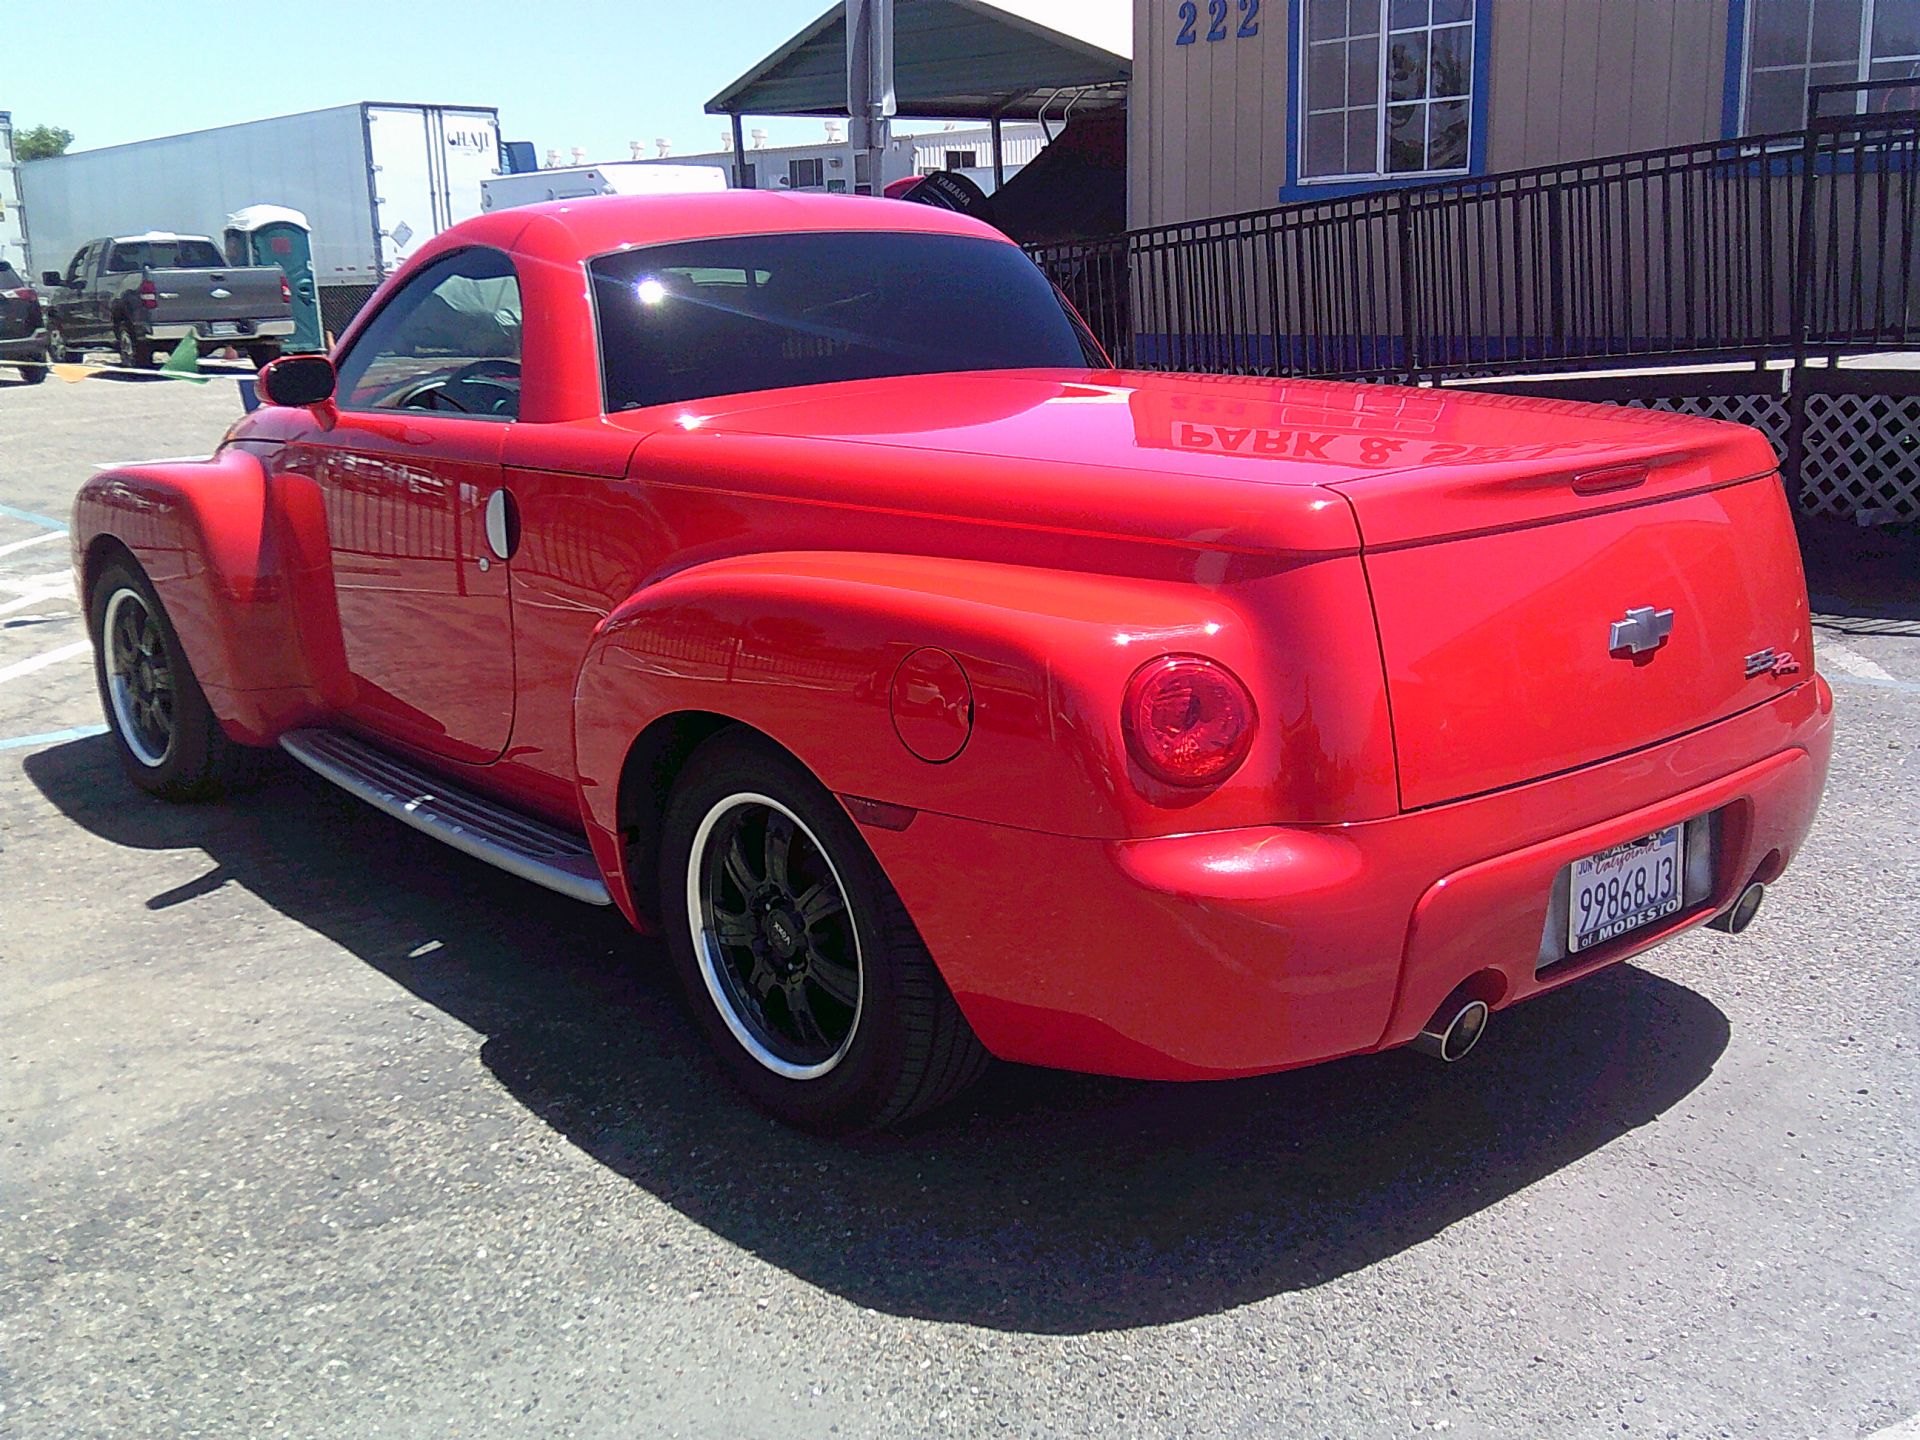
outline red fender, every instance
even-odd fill
[[[1058,835],[1118,839],[1311,818],[1331,807],[1391,814],[1393,773],[1379,677],[1359,681],[1350,697],[1330,682],[1307,698],[1308,680],[1272,658],[1303,652],[1286,644],[1287,630],[1340,607],[1370,624],[1356,559],[1343,556],[1223,589],[953,559],[837,552],[789,552],[734,558],[692,568],[638,592],[602,621],[575,683],[575,738],[582,814],[616,895],[627,894],[615,819],[620,775],[633,739],[655,720],[681,712],[709,712],[750,724],[791,750],[837,795],[1028,829],[1038,815]],[[1180,792],[1151,780],[1129,760],[1120,726],[1120,696],[1138,666],[1167,652],[1199,652],[1224,663],[1251,685],[1264,720],[1239,775],[1210,791]],[[898,676],[905,695],[923,672],[899,675],[911,655],[922,668],[936,651],[929,675],[953,675],[941,651],[964,673],[965,725],[945,716],[950,744],[908,747],[891,697]]]
[[[112,540],[133,554],[154,586],[209,703],[229,735],[242,743],[269,744],[281,731],[325,713],[329,700],[317,678],[316,654],[324,654],[333,599],[326,577],[324,517],[316,511],[295,524],[302,502],[271,480],[257,456],[230,444],[206,462],[137,465],[108,470],[85,482],[75,500],[72,526],[74,551],[89,584]]]

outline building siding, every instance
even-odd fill
[[[1720,136],[1727,61],[1728,0],[1492,0],[1488,9],[1484,168],[1491,172],[1711,139]],[[1289,54],[1292,29],[1290,0],[1264,0],[1257,37],[1235,38],[1240,7],[1232,6],[1228,40],[1177,45],[1178,0],[1134,0],[1134,74],[1129,103],[1129,224],[1145,226],[1272,206],[1287,182]],[[1199,29],[1204,32],[1208,6],[1200,0]]]
[[[1487,170],[1505,171],[1603,155],[1704,141],[1719,137],[1727,58],[1728,0],[1494,0],[1491,14]]]

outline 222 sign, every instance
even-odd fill
[[[1211,42],[1227,39],[1230,0],[1207,0],[1209,25],[1204,37]],[[1199,10],[1195,0],[1182,0],[1176,11],[1180,24],[1175,43],[1179,45],[1195,44]],[[1258,34],[1258,18],[1261,0],[1237,0],[1241,19],[1234,36],[1241,39],[1252,38]]]

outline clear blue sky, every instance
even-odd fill
[[[717,150],[727,121],[702,112],[706,101],[827,8],[833,0],[639,0],[616,4],[569,0],[324,0],[267,4],[78,5],[40,0],[10,0],[0,9],[7,41],[0,53],[0,109],[12,110],[16,129],[47,122],[73,131],[77,150],[367,99],[488,105],[499,108],[503,138],[532,140],[540,153],[582,147],[593,161],[627,157],[629,141],[670,137],[677,153]],[[820,136],[820,120],[759,121],[777,144]]]

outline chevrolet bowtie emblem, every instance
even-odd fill
[[[1675,612],[1670,608],[1658,610],[1644,606],[1629,608],[1624,619],[1611,622],[1609,648],[1610,653],[1638,655],[1656,650],[1672,632]]]

